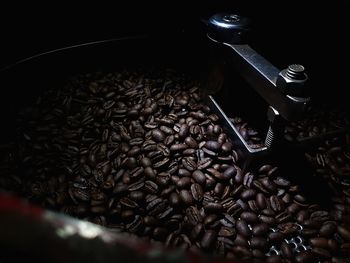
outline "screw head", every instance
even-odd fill
[[[286,72],[286,76],[290,78],[290,79],[301,80],[306,79],[307,77],[305,73],[305,67],[303,65],[297,64],[292,64],[290,65],[289,65]]]

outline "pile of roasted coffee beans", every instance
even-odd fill
[[[238,164],[238,156],[230,140],[219,123],[219,119],[201,100],[198,84],[185,76],[170,70],[155,71],[147,70],[123,71],[105,74],[99,73],[79,76],[62,89],[50,89],[38,99],[35,104],[21,112],[18,120],[17,141],[0,147],[0,184],[2,188],[13,191],[46,208],[58,211],[111,228],[133,233],[152,242],[163,242],[167,247],[186,249],[223,256],[249,262],[349,262],[350,252],[350,190],[344,188],[334,196],[334,210],[327,211],[319,204],[309,203],[298,185],[287,179],[278,168],[268,164],[263,165],[256,171],[243,171]],[[253,145],[259,142],[254,131],[247,130]],[[233,121],[243,128],[243,121],[238,119]],[[347,150],[342,158],[349,158]],[[342,162],[338,157],[334,157],[336,162]],[[336,150],[324,149],[336,154]]]
[[[289,141],[301,141],[311,137],[320,136],[327,133],[337,131],[335,130],[345,129],[350,127],[350,122],[348,117],[346,113],[339,109],[329,109],[322,105],[318,105],[313,107],[308,110],[307,115],[304,119],[296,122],[291,122],[287,124],[285,131],[285,138]]]

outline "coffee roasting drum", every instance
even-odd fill
[[[0,157],[0,261],[32,259],[47,262],[105,262],[109,261],[128,262],[277,262],[348,262],[350,255],[350,156],[349,117],[346,112],[314,99],[308,87],[308,75],[303,65],[293,64],[282,70],[276,68],[247,44],[247,36],[251,26],[249,19],[237,15],[219,13],[206,20],[206,34],[201,32],[185,32],[160,37],[131,37],[98,42],[57,50],[21,62],[2,71],[1,78],[7,86],[2,97],[0,115],[7,128],[1,128]],[[314,185],[322,195],[315,196]]]

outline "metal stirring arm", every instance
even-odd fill
[[[265,141],[266,151],[276,144],[282,138],[284,129],[283,125],[285,120],[290,121],[294,121],[302,118],[310,99],[306,94],[305,84],[308,79],[303,66],[298,64],[294,64],[281,71],[260,55],[246,43],[246,35],[250,28],[250,21],[246,18],[237,15],[229,14],[216,14],[209,19],[208,24],[208,38],[214,42],[222,44],[231,48],[233,57],[232,61],[235,68],[265,101],[269,105],[267,117],[270,122],[270,126]],[[250,149],[246,149],[250,154],[256,153]],[[247,147],[246,143],[242,142],[243,147]],[[242,141],[242,137],[237,134],[238,138]],[[234,130],[235,134],[238,131]]]

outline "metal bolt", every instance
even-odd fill
[[[292,64],[290,65],[289,65],[286,72],[286,76],[291,79],[296,80],[302,80],[307,78],[305,72],[305,67],[299,64]]]
[[[240,16],[235,14],[230,14],[232,15],[225,15],[223,18],[224,21],[229,23],[236,22],[240,21]]]

